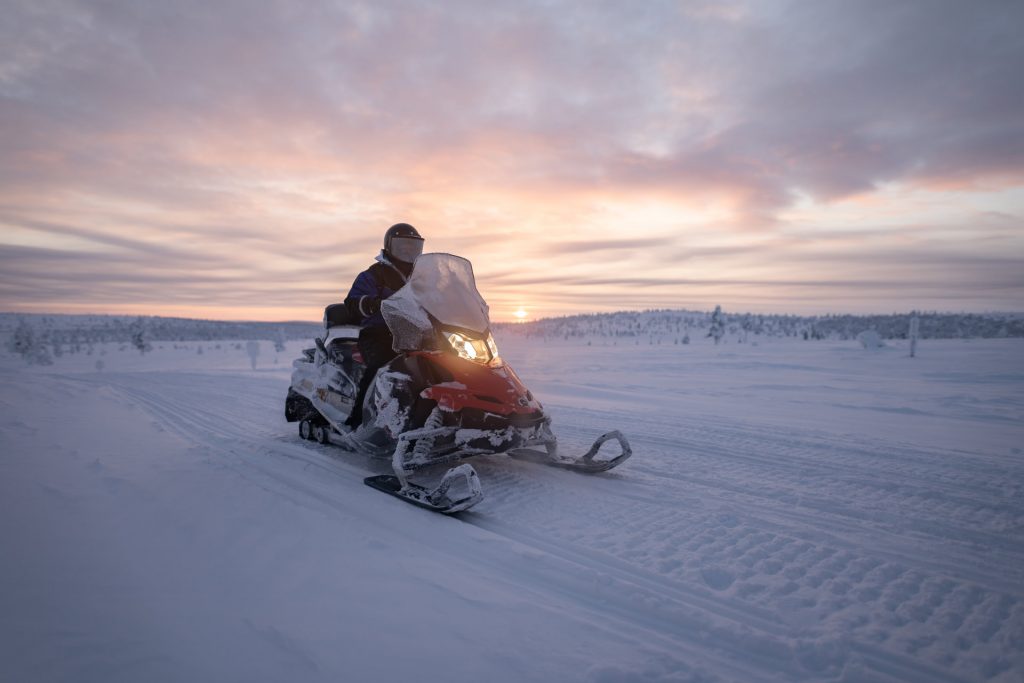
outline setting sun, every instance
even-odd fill
[[[527,316],[528,312],[522,308],[518,308],[513,314],[517,320],[523,321]]]

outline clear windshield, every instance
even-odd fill
[[[430,346],[434,337],[433,328],[427,312],[443,325],[461,328],[483,335],[489,328],[488,306],[477,290],[471,263],[466,259],[446,253],[429,253],[419,256],[407,284],[382,303],[382,313],[395,338],[394,348],[398,350],[423,349]]]

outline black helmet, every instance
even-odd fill
[[[399,223],[390,227],[385,234],[384,243],[384,252],[389,259],[411,264],[422,253],[424,240],[412,225],[405,223]]]

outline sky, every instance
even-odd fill
[[[469,257],[495,320],[623,310],[674,308],[790,313],[1024,310],[1024,5],[1017,0],[711,1],[378,1],[0,0],[0,311],[145,314],[247,320],[318,320],[326,304],[342,300],[356,275],[371,264],[391,223],[410,222],[426,237],[426,249]]]

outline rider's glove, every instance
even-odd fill
[[[381,306],[381,299],[376,297],[365,296],[360,297],[358,306],[361,314],[365,317],[369,317],[375,315],[380,312]]]
[[[361,321],[380,312],[381,299],[376,297],[368,296],[353,296],[345,299],[344,303],[348,311],[351,318],[356,321],[356,324],[361,324]]]

